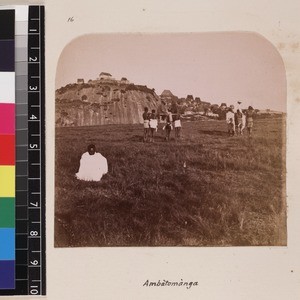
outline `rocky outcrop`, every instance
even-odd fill
[[[56,90],[56,126],[87,126],[109,124],[134,124],[143,122],[142,115],[144,108],[148,106],[149,110],[157,108],[161,102],[154,89],[150,89],[145,86],[130,84],[124,79],[119,81],[115,80],[101,80],[89,81],[89,83],[71,84]]]

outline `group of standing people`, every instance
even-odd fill
[[[143,112],[144,132],[143,141],[146,142],[154,142],[154,133],[158,131],[158,121],[160,118],[160,114],[157,114],[155,109],[152,109],[150,113],[148,107],[145,107]],[[168,109],[165,119],[166,124],[163,128],[164,131],[165,129],[165,140],[168,141],[170,140],[171,131],[175,128],[175,140],[179,139],[181,136],[181,123],[180,116],[179,114],[173,115],[171,111],[169,110]]]
[[[252,106],[249,106],[247,110],[243,112],[241,109],[237,109],[234,113],[234,107],[230,106],[226,114],[226,120],[228,131],[229,136],[239,135],[243,135],[244,128],[247,128],[248,134],[251,138],[253,129],[253,122],[254,110]],[[158,129],[159,120],[161,115],[157,113],[155,109],[152,109],[150,113],[148,107],[145,107],[142,115],[144,124],[144,131],[143,142],[154,142],[154,136]],[[175,140],[180,139],[181,135],[181,125],[180,114],[173,114],[169,108],[167,112],[164,116],[165,124],[163,128],[165,132],[165,140],[168,141],[170,140],[171,131],[174,129],[175,133]]]
[[[239,135],[243,135],[243,132],[246,127],[249,135],[250,136],[252,136],[253,124],[253,120],[254,110],[252,106],[249,106],[245,113],[244,113],[239,109],[238,108],[236,112],[234,112],[234,108],[235,107],[231,106],[226,114],[226,121],[228,128],[228,132],[229,136]]]

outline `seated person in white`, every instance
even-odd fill
[[[80,180],[91,181],[100,181],[103,175],[107,173],[108,172],[108,168],[107,159],[99,153],[96,152],[96,150],[95,145],[92,144],[88,146],[88,151],[83,154],[80,161],[80,165],[78,173],[76,173],[76,178]]]

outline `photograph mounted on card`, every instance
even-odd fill
[[[55,88],[55,247],[172,246],[282,246],[287,244],[286,211],[286,109],[287,93],[285,68],[280,54],[268,40],[254,32],[214,32],[208,33],[119,34],[88,34],[74,39],[62,51],[57,66]]]

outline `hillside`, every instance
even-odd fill
[[[161,113],[165,113],[167,108],[171,109],[172,113],[177,113],[197,116],[199,113],[204,116],[217,118],[221,120],[225,118],[227,107],[226,103],[219,104],[212,104],[192,95],[180,99],[169,90],[164,90],[159,97],[154,90],[145,86],[132,84],[124,77],[119,80],[114,79],[111,74],[102,72],[97,80],[90,80],[86,84],[83,79],[78,79],[77,83],[69,84],[56,90],[56,127],[75,126],[87,126],[113,124],[138,124],[143,122],[142,115],[145,106],[150,110],[154,109]],[[277,115],[272,111],[269,110],[259,113],[265,117]]]
[[[107,80],[91,80],[87,83],[82,82],[75,84],[71,84],[56,90],[56,126],[86,126],[110,124],[133,124],[142,123],[142,114],[145,106],[151,109],[156,109],[160,103],[160,100],[153,89],[150,89],[145,86],[136,85],[112,79]]]

